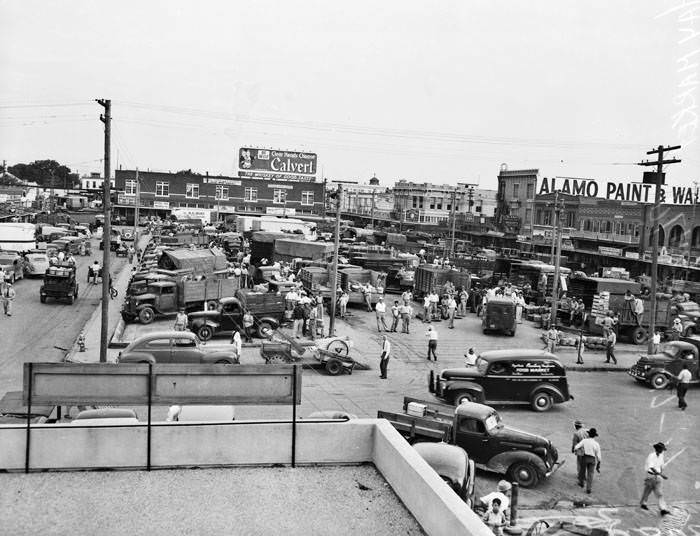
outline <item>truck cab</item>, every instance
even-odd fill
[[[699,354],[700,340],[693,338],[682,338],[681,340],[664,343],[659,352],[655,354],[642,356],[627,373],[641,383],[645,383],[656,389],[665,389],[681,371],[683,364],[687,364],[692,377],[691,383],[700,384]]]
[[[143,292],[139,294],[133,294],[125,301],[122,313],[125,320],[131,321],[137,318],[144,324],[148,324],[152,322],[156,315],[173,315],[177,313],[178,309],[178,291],[176,282],[167,280],[157,280],[148,284],[147,289]]]

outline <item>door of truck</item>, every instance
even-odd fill
[[[490,458],[489,454],[493,450],[488,446],[491,440],[489,435],[487,434],[484,422],[479,418],[468,416],[457,416],[456,421],[456,439],[455,444],[461,447],[468,453],[469,457],[479,463],[487,463]]]
[[[242,311],[239,302],[231,302],[225,304],[222,311],[222,315],[221,330],[231,332],[234,330],[241,332],[242,330],[241,320],[242,316]]]
[[[157,287],[159,291],[158,293],[158,310],[164,312],[172,312],[177,310],[176,289],[176,285],[162,284],[167,282],[161,282]]]

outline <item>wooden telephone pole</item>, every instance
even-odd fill
[[[653,353],[652,342],[652,337],[655,332],[656,324],[656,303],[658,268],[658,218],[663,172],[663,164],[669,164],[680,163],[682,160],[673,158],[664,160],[664,153],[676,150],[682,148],[679,146],[664,147],[660,145],[657,149],[646,151],[648,155],[655,154],[659,155],[656,161],[644,161],[637,164],[641,166],[657,166],[655,181],[655,197],[652,212],[652,227],[650,235],[652,242],[651,290],[649,333],[648,341],[649,343],[648,350],[650,354]]]
[[[110,165],[111,139],[111,100],[99,99],[95,101],[105,109],[105,113],[99,117],[104,124],[104,169],[103,192],[103,205],[104,215],[103,238],[102,297],[101,318],[100,357],[101,364],[107,362],[107,353],[109,322],[110,282],[110,255],[111,233],[111,209],[110,205],[111,199]]]

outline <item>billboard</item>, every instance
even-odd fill
[[[317,155],[313,153],[252,148],[239,148],[239,175],[243,177],[255,177],[313,181],[317,171]]]

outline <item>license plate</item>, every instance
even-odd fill
[[[490,327],[491,329],[495,329],[496,325],[495,327],[495,324],[491,324]]]

